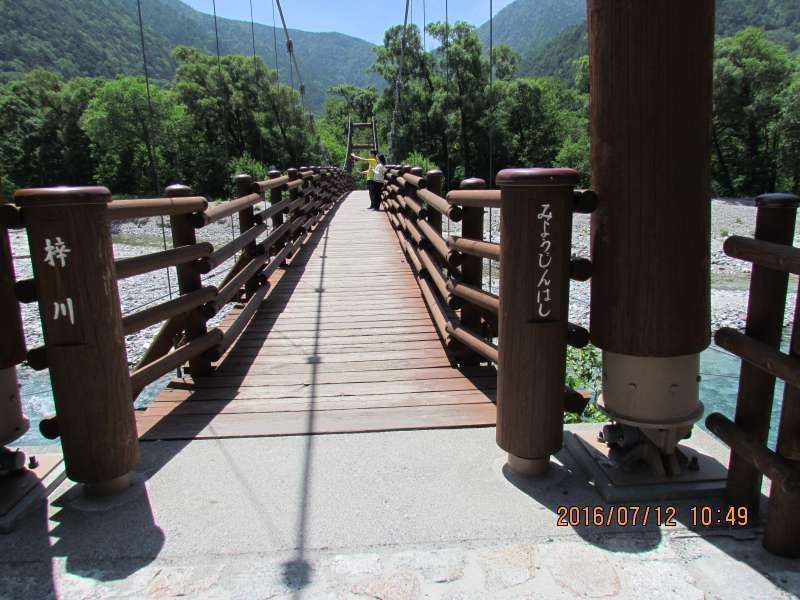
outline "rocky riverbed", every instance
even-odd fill
[[[713,200],[712,205],[711,248],[711,311],[712,331],[724,327],[744,328],[751,267],[750,263],[726,256],[722,248],[725,238],[733,235],[752,236],[755,229],[756,210],[752,202],[733,200]],[[570,321],[587,326],[589,322],[590,282],[572,282],[570,296]],[[590,215],[576,214],[573,225],[573,255],[588,258],[590,254]],[[484,287],[498,293],[499,265],[484,261]],[[791,276],[785,314],[785,325],[792,324],[798,283],[797,277]],[[499,211],[495,210],[486,218],[485,239],[499,242]],[[443,230],[453,235],[460,235],[460,223],[448,223],[444,221]],[[800,230],[795,237],[795,247],[800,241]]]
[[[755,225],[755,208],[739,201],[714,200],[712,204],[711,274],[712,282],[712,330],[722,327],[743,327],[746,308],[750,269],[751,264],[725,256],[722,248],[723,241],[730,235],[752,236]],[[160,218],[147,218],[113,223],[112,230],[116,257],[121,258],[154,252],[170,246],[170,234],[167,221],[165,231]],[[176,294],[177,284],[175,269],[162,270],[120,281],[119,289],[123,315],[168,299]],[[589,325],[590,283],[572,282],[570,303],[570,318],[573,322]],[[32,273],[25,231],[11,231],[11,238],[17,279],[31,277]],[[198,230],[198,239],[210,242],[218,247],[230,240],[238,230],[236,217]],[[573,228],[573,255],[589,257],[589,215],[576,215]],[[27,344],[30,349],[42,344],[41,327],[35,304],[23,305],[23,316]],[[155,326],[128,337],[127,342],[129,362],[134,365],[159,327]],[[485,287],[498,293],[499,273],[498,265],[485,262]],[[491,216],[487,214],[485,239],[499,241],[499,212],[493,210]],[[792,322],[798,281],[793,276],[790,286],[785,319],[787,325]],[[230,261],[203,279],[210,286],[219,283],[231,265]],[[444,233],[460,235],[460,224],[444,222]]]
[[[731,235],[752,236],[755,224],[755,208],[735,202],[713,201],[711,259],[712,267],[712,330],[725,326],[743,328],[746,309],[750,264],[727,257],[722,250],[724,239]],[[113,238],[116,258],[129,257],[158,251],[170,245],[170,231],[162,228],[161,219],[153,218],[113,223]],[[123,315],[128,314],[168,299],[176,294],[177,286],[175,269],[157,271],[118,282]],[[704,399],[710,407],[732,416],[736,393],[738,362],[712,346],[718,352],[707,352],[704,364]],[[36,432],[36,423],[54,410],[47,371],[36,372],[22,364],[19,370],[26,413],[34,426],[18,443],[24,446],[36,446],[49,443]],[[570,321],[589,327],[590,283],[572,283],[570,302]],[[23,231],[11,231],[11,238],[17,279],[32,277],[27,237]],[[229,241],[238,229],[238,224],[235,218],[198,230],[198,240],[210,242],[218,247]],[[29,349],[42,345],[41,324],[35,303],[22,306],[26,341]],[[128,361],[132,367],[145,351],[160,326],[154,326],[127,337]],[[578,256],[589,257],[589,216],[576,214],[573,235],[573,253]],[[137,401],[137,406],[146,405],[173,375],[169,374],[144,390]],[[498,292],[498,265],[485,262],[485,288]],[[784,322],[789,325],[793,318],[798,279],[792,277]],[[491,219],[487,218],[485,238],[492,241],[499,240],[499,213],[494,210]],[[218,284],[232,264],[232,260],[204,278],[207,285]],[[454,235],[460,234],[460,224],[445,222],[443,230]]]

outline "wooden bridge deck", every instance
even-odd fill
[[[494,368],[480,367],[459,370],[452,367],[436,332],[411,269],[384,214],[366,210],[369,201],[365,192],[354,192],[326,217],[288,268],[272,276],[273,287],[262,306],[227,356],[222,359],[215,377],[172,382],[146,410],[136,412],[141,439],[180,439],[269,436],[482,426],[495,425],[494,399],[496,380]],[[228,315],[222,326],[229,324],[234,316]]]

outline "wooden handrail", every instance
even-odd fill
[[[732,328],[721,328],[716,333],[714,339],[718,346],[734,354],[768,374],[782,379],[789,384],[800,388],[800,359],[783,353],[776,348],[752,338]]]
[[[266,224],[260,223],[252,227],[245,233],[238,236],[233,240],[212,253],[204,260],[200,264],[199,268],[201,272],[205,274],[210,272],[228,260],[241,250],[254,241],[263,233],[268,229]]]
[[[245,306],[237,316],[233,324],[228,327],[219,343],[208,351],[208,356],[211,360],[216,361],[220,359],[239,337],[256,312],[263,301],[270,287],[267,282],[256,289]]]
[[[183,215],[193,213],[204,213],[207,209],[208,203],[206,198],[198,196],[191,196],[187,197],[171,197],[155,199],[145,199],[115,200],[110,202],[108,206],[108,220],[119,220],[160,216]]]
[[[750,262],[766,268],[787,273],[800,274],[800,249],[791,246],[739,236],[731,236],[723,243],[723,250],[728,256]]]
[[[202,242],[174,248],[159,252],[117,260],[114,262],[117,280],[128,278],[161,269],[184,264],[207,257],[213,252],[213,246],[206,242]]]
[[[443,198],[430,189],[422,189],[417,191],[417,197],[442,215],[447,216],[451,221],[458,222],[462,219],[462,211],[459,206],[451,204],[444,198]]]
[[[500,260],[500,244],[471,239],[461,238],[462,237],[451,236],[447,241],[447,245],[450,250],[464,254],[488,259],[498,261]]]
[[[157,305],[123,317],[122,321],[124,335],[129,335],[153,325],[167,320],[181,314],[185,314],[194,309],[199,307],[212,300],[217,294],[217,288],[213,286],[208,286]]]
[[[289,182],[289,176],[285,175],[262,181],[253,182],[253,192],[263,192],[275,189],[287,189],[287,185]]]
[[[252,193],[246,196],[219,204],[206,210],[205,212],[192,215],[191,222],[195,228],[202,228],[232,215],[245,209],[253,206],[261,200],[260,194],[256,193]]]
[[[769,449],[764,445],[747,434],[735,425],[730,419],[719,413],[712,413],[706,419],[706,426],[740,456],[760,472],[782,487],[785,492],[792,494],[800,493],[800,471],[793,464]]]
[[[211,348],[218,344],[223,337],[223,333],[218,327],[201,336],[194,339],[170,353],[133,372],[130,377],[134,398],[140,393],[142,389],[162,376],[203,354]]]
[[[468,190],[453,190],[448,193],[446,199],[449,204],[465,207],[482,208],[501,208],[501,190],[495,190],[479,189],[481,190],[470,189]]]

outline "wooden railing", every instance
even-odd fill
[[[404,166],[390,166],[382,200],[403,249],[418,278],[419,286],[437,329],[454,362],[466,366],[484,363],[498,365],[498,442],[519,468],[533,472],[545,468],[550,456],[562,447],[563,411],[582,413],[588,401],[585,395],[564,387],[567,345],[584,348],[589,342],[588,330],[568,322],[570,278],[585,281],[591,276],[591,264],[587,259],[571,257],[572,212],[592,212],[598,201],[592,192],[576,190],[577,174],[569,169],[524,169],[503,171],[497,176],[501,189],[488,191],[482,179],[466,179],[458,189],[442,196],[443,173]],[[484,238],[486,208],[501,209],[501,243],[486,242]],[[500,296],[494,294],[483,286],[483,259],[500,261]],[[462,235],[442,237],[442,217],[461,223]]]
[[[735,236],[726,239],[724,250],[726,255],[753,263],[745,332],[725,327],[716,332],[715,341],[720,347],[742,358],[735,421],[714,412],[706,418],[706,426],[732,449],[726,490],[730,506],[747,508],[752,516],[758,513],[761,495],[762,474],[772,481],[768,505],[767,523],[764,536],[764,547],[777,555],[800,557],[800,321],[797,306],[788,354],[780,351],[789,274],[800,274],[800,249],[792,247],[799,197],[787,194],[770,194],[755,199],[758,212],[754,238]],[[775,451],[767,448],[776,378],[786,382]]]
[[[270,276],[294,256],[323,216],[353,187],[350,177],[337,168],[303,168],[271,173],[266,181],[253,181],[248,174],[235,177],[235,198],[213,206],[184,185],[170,185],[162,199],[113,200],[107,188],[60,188],[20,190],[15,196],[16,206],[2,206],[3,241],[7,245],[6,227],[26,227],[34,273],[33,279],[13,283],[13,270],[4,267],[0,300],[14,306],[0,312],[3,331],[13,332],[0,346],[0,368],[26,360],[35,369],[49,368],[57,415],[42,421],[40,429],[47,438],[61,437],[68,477],[100,490],[121,486],[139,457],[133,402],[144,387],[186,363],[193,378],[213,374],[215,364],[233,344],[268,293]],[[173,247],[159,252],[115,261],[111,236],[111,221],[156,216],[169,218]],[[173,266],[177,271],[179,295],[169,300],[122,316],[117,281]],[[22,337],[17,302],[38,302],[43,327],[44,346],[26,351]],[[162,322],[162,326],[131,373],[128,368],[125,336]],[[220,248],[196,238],[203,228],[237,214],[240,232]],[[229,329],[208,328],[208,321],[232,301],[243,304]],[[205,285],[201,277],[239,255],[219,285]],[[269,206],[257,213],[255,208],[269,193]]]

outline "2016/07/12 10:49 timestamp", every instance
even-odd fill
[[[566,527],[609,527],[613,526],[626,527],[644,527],[650,525],[662,527],[676,527],[678,511],[677,506],[619,505],[608,506],[557,506],[557,526]],[[685,524],[690,527],[710,527],[714,526],[745,527],[749,525],[749,509],[743,506],[717,507],[709,505],[691,505],[688,511],[688,520]]]

